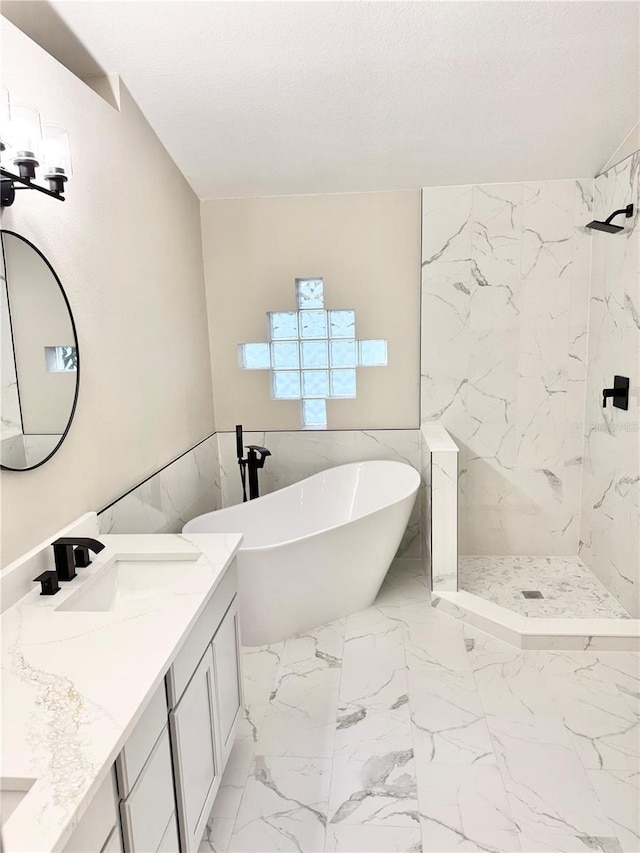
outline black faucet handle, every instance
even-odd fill
[[[89,550],[97,554],[105,548],[104,544],[95,539],[87,537],[61,537],[53,542],[54,560],[57,573],[60,581],[71,581],[76,576],[75,567],[85,567],[90,564]]]
[[[41,582],[41,595],[54,595],[60,590],[57,572],[53,570],[49,570],[44,572],[34,579],[34,582]]]
[[[74,554],[75,566],[82,568],[89,566],[91,564],[91,560],[89,555],[89,551],[88,547],[82,545],[78,545],[74,550]]]

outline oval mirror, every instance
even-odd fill
[[[0,234],[2,249],[0,321],[1,401],[0,466],[9,470],[30,470],[46,462],[57,450],[68,432],[76,406],[79,378],[79,358],[76,331],[67,297],[55,272],[43,254],[29,241],[14,232],[2,230]]]

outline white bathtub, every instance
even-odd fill
[[[420,483],[418,472],[407,464],[384,461],[374,461],[338,466],[253,501],[200,516],[186,523],[184,533],[243,533],[244,540],[238,556],[240,610],[243,643],[250,646],[276,642],[365,608],[373,602],[399,545],[408,522]]]

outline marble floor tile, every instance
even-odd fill
[[[429,580],[422,560],[400,558],[393,563],[383,582],[376,601],[376,605],[393,604],[398,604],[420,600],[429,602],[430,598],[430,591]]]
[[[511,816],[507,796],[497,767],[476,765],[472,766],[420,763],[417,768],[423,851],[435,853],[447,853],[460,850],[506,852],[520,850],[515,825]]]
[[[342,757],[360,753],[375,755],[406,751],[413,748],[412,730],[408,702],[397,708],[377,711],[364,707],[351,706],[339,707],[338,713],[334,746],[334,755]]]
[[[589,771],[588,775],[600,802],[613,828],[613,833],[618,839],[624,853],[637,853],[640,849],[640,773],[637,767],[634,771],[609,771],[601,770]]]
[[[633,770],[640,768],[640,719],[626,700],[617,693],[613,695],[601,688],[569,680],[553,680],[549,688],[566,727],[571,734],[574,746],[584,766],[589,769]]]
[[[465,645],[465,624],[434,610],[419,620],[409,619],[405,627],[405,645],[407,669],[416,671],[429,672],[436,676],[441,675],[446,678],[449,672],[472,673]]]
[[[624,698],[635,713],[640,716],[640,658],[637,653],[629,652],[607,652],[597,656],[600,673],[615,685],[620,695]]]
[[[421,853],[422,847],[420,827],[411,828],[401,827],[389,827],[335,824],[328,824],[325,853],[373,853]]]
[[[340,706],[366,708],[379,711],[396,708],[407,702],[407,685],[402,624],[389,620],[378,608],[371,608],[362,614],[347,618],[340,690]]]
[[[342,659],[344,624],[338,622],[286,641],[260,728],[256,748],[257,755],[309,757],[332,756]]]
[[[212,810],[210,820],[234,821],[238,812],[249,772],[254,759],[255,745],[251,740],[245,739],[235,741],[221,780],[220,786]]]
[[[640,655],[627,652],[521,651],[432,608],[423,594],[417,561],[404,559],[395,563],[383,595],[374,606],[340,621],[270,647],[243,650],[245,706],[234,748],[199,853],[265,853],[276,850],[316,853],[447,853],[453,851],[595,853],[640,853],[640,783],[633,728],[640,702]]]
[[[284,647],[284,642],[267,646],[243,647],[242,656],[243,683],[245,704],[250,705],[265,705],[268,701]]]
[[[351,754],[335,756],[331,776],[331,792],[329,806],[330,823],[335,824],[364,824],[376,826],[416,826],[418,819],[418,805],[413,748],[383,754]]]
[[[260,728],[265,716],[267,707],[266,705],[244,705],[241,714],[238,725],[236,738],[240,740],[251,740],[255,746],[256,742],[257,744]]]
[[[418,762],[457,763],[467,764],[484,763],[494,764],[496,760],[482,705],[471,674],[451,672],[445,676],[435,677],[429,672],[410,671],[408,675],[409,683],[409,701],[416,758]]]
[[[226,853],[232,833],[234,824],[234,820],[222,819],[211,817],[207,823],[204,835],[198,849],[198,853]]]
[[[546,687],[541,669],[542,665],[538,652],[522,651],[467,626],[465,631],[468,660],[474,676],[485,714],[521,716],[540,714],[553,716],[556,712],[556,707]]]
[[[470,556],[461,554],[458,566],[460,588],[494,602],[513,611],[529,617],[616,618],[629,618],[629,614],[616,600],[579,557]],[[544,595],[543,599],[525,599],[522,594],[522,590],[539,590]]]
[[[228,849],[230,853],[269,853],[273,851],[289,851],[315,853],[324,850],[331,763],[329,759],[283,758],[256,757],[249,777]]]
[[[620,843],[616,837],[603,837],[572,835],[534,835],[524,834],[519,836],[522,853],[623,853]]]
[[[615,835],[595,794],[586,772],[574,750],[569,734],[559,718],[536,716],[517,718],[488,716],[488,723],[514,820],[523,833],[614,837]]]

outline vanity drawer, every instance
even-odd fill
[[[168,732],[165,728],[127,799],[121,802],[120,807],[125,853],[153,853],[159,849],[169,821],[175,809],[172,768]]]
[[[154,746],[167,722],[167,709],[165,685],[163,681],[147,706],[136,726],[116,760],[116,771],[120,796],[124,799],[129,795]]]
[[[117,830],[117,798],[113,770],[111,770],[107,777],[101,785],[66,845],[63,849],[65,853],[85,853],[90,850],[101,851],[109,838],[114,826]]]
[[[166,679],[169,708],[173,709],[177,704],[237,592],[237,561],[234,559],[192,630],[169,670]]]

